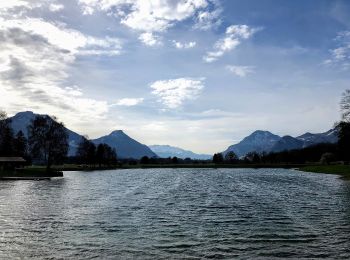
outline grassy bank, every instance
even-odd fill
[[[46,171],[46,168],[40,167],[25,167],[27,168],[20,169],[13,171],[0,171],[0,179],[26,179],[24,178],[33,179],[49,178],[56,177],[63,177],[63,175],[62,171],[54,170],[53,170],[49,172]]]
[[[307,172],[321,173],[328,174],[333,174],[340,175],[343,177],[342,178],[350,180],[350,165],[314,165],[312,166],[307,166],[299,168],[299,170]]]

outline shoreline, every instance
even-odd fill
[[[207,164],[150,164],[128,165],[105,167],[82,167],[78,165],[71,165],[55,166],[52,168],[52,172],[47,173],[43,167],[37,166],[32,166],[13,172],[9,171],[5,172],[0,172],[0,180],[33,180],[48,179],[58,177],[63,177],[63,172],[76,171],[88,172],[93,171],[115,170],[138,169],[184,169],[188,168],[197,169],[238,169],[240,168],[245,169],[295,169],[302,172],[306,172],[338,175],[343,179],[350,180],[350,165],[331,165],[309,164],[215,164],[209,163]]]

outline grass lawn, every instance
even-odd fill
[[[307,172],[321,173],[330,174],[335,174],[340,175],[345,179],[346,179],[350,180],[350,165],[318,165],[316,166],[308,166],[299,168],[299,170]]]

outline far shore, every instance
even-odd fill
[[[124,165],[116,167],[100,167],[102,168],[94,167],[82,167],[78,165],[64,165],[60,167],[58,165],[57,169],[61,171],[89,171],[102,170],[125,169],[149,169],[153,168],[157,169],[166,168],[231,168],[249,168],[253,169],[266,168],[273,168],[296,169],[305,172],[321,173],[326,174],[333,174],[341,176],[344,179],[350,180],[350,165],[343,165],[339,164],[333,165],[309,164],[229,164],[199,163],[197,164],[146,164],[128,165]]]
[[[350,180],[350,165],[339,165],[341,164],[333,165],[309,164],[225,164],[203,163],[198,163],[194,164],[138,164],[134,165],[124,164],[116,166],[101,166],[103,167],[71,164],[59,165],[53,166],[51,172],[46,172],[46,168],[42,166],[29,166],[14,172],[0,172],[0,179],[42,179],[56,177],[63,177],[63,172],[72,171],[92,171],[111,170],[134,169],[145,169],[180,168],[206,168],[210,169],[221,168],[249,168],[253,169],[266,168],[273,168],[296,169],[304,172],[308,172],[339,175],[344,179]]]

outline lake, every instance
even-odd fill
[[[65,172],[64,179],[53,179],[49,181],[0,181],[0,259],[32,258],[37,259],[204,259],[210,258],[223,259],[320,258],[350,259],[350,182],[345,181],[334,175],[304,173],[293,170],[273,169],[136,169],[93,172]]]

